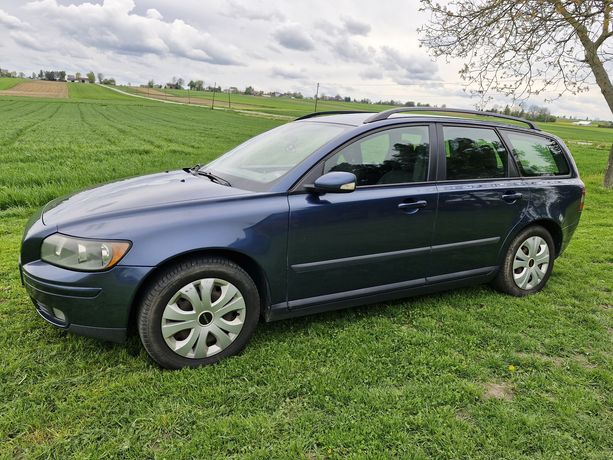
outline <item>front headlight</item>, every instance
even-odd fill
[[[127,253],[131,245],[130,241],[105,241],[76,238],[56,233],[44,239],[41,249],[41,259],[49,263],[70,269],[89,271],[107,270],[117,264],[122,257]]]

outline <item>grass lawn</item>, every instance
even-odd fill
[[[557,263],[547,288],[535,296],[519,299],[499,294],[486,287],[477,287],[269,324],[261,324],[244,354],[208,368],[167,372],[150,364],[136,337],[124,345],[112,345],[60,332],[39,319],[19,281],[17,263],[21,234],[28,216],[38,207],[54,197],[112,179],[205,162],[255,134],[276,125],[279,121],[229,112],[112,97],[96,86],[74,85],[67,101],[0,98],[0,365],[0,458],[120,457],[125,458],[384,458],[611,458],[613,454],[613,293],[613,192],[600,186],[613,134],[613,130],[557,124],[543,126],[568,141],[588,188],[584,215],[573,242]]]
[[[102,101],[111,100],[129,100],[134,103],[134,98],[119,93],[95,84],[83,83],[68,83],[69,96],[71,99],[88,100],[98,100]]]
[[[4,78],[0,78],[0,90],[6,90],[11,88],[22,82],[28,81],[27,79],[3,77]]]

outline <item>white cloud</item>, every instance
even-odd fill
[[[121,82],[137,84],[153,79],[158,82],[170,81],[173,76],[242,88],[250,85],[262,90],[301,91],[306,95],[313,95],[318,81],[324,93],[376,100],[410,100],[471,108],[475,101],[464,94],[457,72],[463,63],[459,61],[433,63],[424,50],[419,48],[417,28],[428,20],[428,14],[419,11],[419,3],[402,0],[375,2],[368,0],[311,0],[307,2],[289,2],[285,0],[90,0],[49,0],[22,2],[15,0],[0,0],[0,40],[2,68],[30,73],[41,69],[62,69],[69,73],[93,71],[100,72]],[[612,117],[598,88],[592,84],[590,92],[575,96],[566,95],[548,105],[553,113]],[[498,96],[495,101],[502,104],[510,101]],[[535,98],[534,102],[543,105],[543,101]]]
[[[45,47],[35,38],[30,34],[24,31],[19,30],[15,31],[11,31],[9,35],[14,41],[16,43],[21,46],[39,51],[44,51]]]
[[[285,16],[277,10],[265,8],[255,9],[249,8],[234,0],[227,0],[227,9],[221,13],[228,17],[236,19],[257,20],[269,21],[273,19],[277,19],[282,21],[285,20]]]
[[[305,78],[308,74],[308,71],[305,69],[298,69],[289,67],[283,68],[274,66],[271,71],[271,76],[276,77],[293,80]]]
[[[354,63],[370,63],[371,59],[375,52],[374,48],[371,47],[367,48],[356,41],[346,37],[342,37],[338,39],[330,42],[330,49],[335,56],[344,61]]]
[[[367,23],[348,17],[344,17],[342,20],[344,25],[344,30],[348,33],[352,35],[360,35],[367,36],[371,30],[371,26]]]
[[[427,57],[423,56],[404,53],[394,48],[384,45],[381,49],[381,54],[378,60],[382,67],[387,70],[396,82],[402,84],[412,83],[416,81],[431,80],[437,79],[438,66]]]
[[[297,23],[293,23],[291,24],[285,24],[279,27],[273,32],[273,36],[280,45],[289,49],[303,51],[308,51],[314,49],[315,45],[313,40],[305,30],[304,26]]]
[[[159,11],[154,8],[153,8],[146,10],[146,17],[150,18],[151,19],[161,20],[164,18],[163,17]]]
[[[3,26],[11,30],[16,30],[23,29],[29,26],[16,17],[8,14],[4,10],[0,9],[0,26]]]
[[[149,9],[144,17],[132,12],[136,4],[131,0],[104,0],[102,4],[85,3],[66,6],[58,4],[56,0],[43,0],[26,4],[24,8],[44,18],[46,22],[58,28],[64,34],[79,42],[96,49],[123,54],[140,54],[149,53],[163,56],[171,54],[193,60],[223,65],[240,64],[236,47],[223,44],[206,32],[196,28],[179,19],[169,22],[164,22],[161,13],[154,9]]]
[[[383,74],[381,70],[378,68],[372,67],[374,68],[368,68],[361,72],[360,72],[359,76],[362,78],[370,80],[371,79],[379,80],[383,78]]]

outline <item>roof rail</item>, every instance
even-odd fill
[[[314,112],[300,117],[295,119],[294,121],[297,121],[311,118],[316,117],[322,115],[348,114],[359,113],[373,113],[371,112],[366,111],[348,110],[339,110],[335,111],[328,111]]]
[[[387,119],[392,115],[396,113],[425,111],[430,112],[439,112],[443,113],[447,112],[454,113],[459,113],[492,117],[510,120],[527,124],[531,129],[540,130],[533,122],[522,118],[495,113],[466,109],[445,108],[425,107],[399,107],[380,112],[366,119],[363,123],[370,123]]]

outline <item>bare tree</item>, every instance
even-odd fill
[[[613,146],[612,144],[611,149],[609,155],[607,168],[606,169],[604,180],[604,186],[608,188],[612,188],[613,186]]]
[[[422,10],[431,11],[431,21],[419,30],[422,34],[421,43],[429,48],[435,56],[458,57],[466,62],[460,74],[470,88],[485,100],[493,93],[500,93],[518,100],[549,90],[560,96],[568,92],[574,94],[587,90],[589,84],[595,80],[613,114],[613,85],[608,71],[613,63],[613,48],[609,39],[613,36],[613,0],[455,0],[443,6],[435,0],[421,0]],[[606,176],[613,176],[613,148]]]

